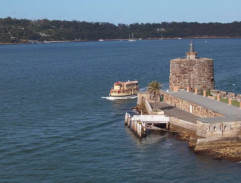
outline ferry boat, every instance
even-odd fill
[[[114,83],[114,85],[112,89],[110,91],[109,96],[114,97],[123,97],[137,95],[137,94],[139,90],[138,85],[138,81],[131,81],[123,82],[117,81],[119,82]]]

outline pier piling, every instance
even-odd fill
[[[163,122],[167,126],[169,119],[169,117],[165,117],[164,115],[136,115],[132,117],[131,116],[130,114],[126,113],[125,118],[125,125],[127,125],[134,133],[134,134],[140,138],[142,138],[146,136],[146,133],[147,129],[152,130],[164,130],[156,126],[153,125],[158,124],[163,124]],[[166,130],[165,128],[165,132]]]

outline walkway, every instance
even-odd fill
[[[157,104],[156,102],[156,107],[161,110],[164,111],[165,116],[172,117],[174,117],[182,120],[191,122],[196,124],[197,120],[198,117],[190,113],[173,106],[170,105],[164,102],[158,102]],[[152,106],[153,108],[153,105]]]

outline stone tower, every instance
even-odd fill
[[[188,87],[193,91],[196,87],[199,91],[200,90],[206,89],[204,90],[214,89],[214,74],[213,59],[207,58],[199,58],[197,57],[197,53],[194,49],[193,43],[191,41],[190,45],[190,49],[186,54],[186,58],[180,58],[174,59],[170,61],[170,68],[169,87],[172,91],[174,86],[178,86],[180,90],[181,89],[184,89]]]

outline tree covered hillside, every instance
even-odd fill
[[[145,39],[152,38],[175,38],[179,37],[183,38],[196,37],[241,37],[241,22],[225,23],[200,23],[194,22],[190,23],[184,22],[178,22],[146,23],[136,23],[128,25],[124,24],[115,25],[110,23],[98,22],[63,21],[55,20],[50,21],[46,19],[39,20],[14,19],[9,17],[0,19],[0,43],[10,43],[29,42],[29,40],[46,41],[60,41],[69,40],[73,41],[75,40],[79,41],[105,39],[128,39],[132,32],[136,38],[141,38]]]

